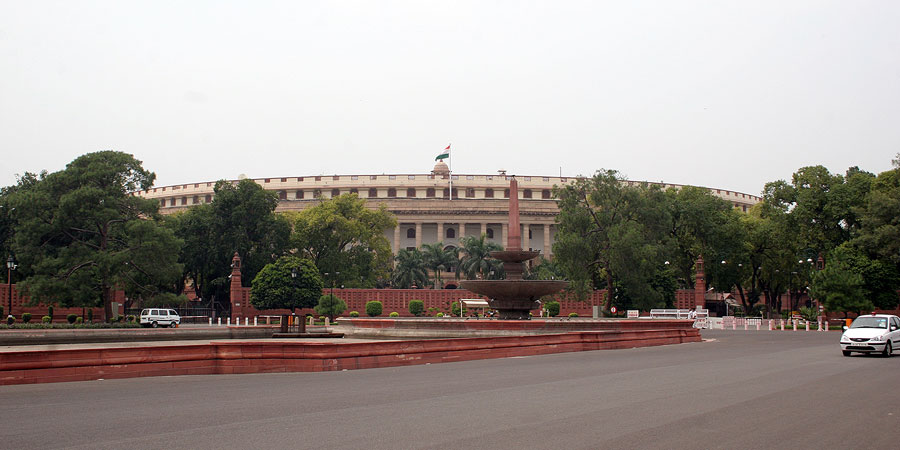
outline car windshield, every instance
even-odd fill
[[[887,319],[883,317],[859,317],[851,324],[850,328],[874,328],[887,329]]]

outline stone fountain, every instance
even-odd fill
[[[500,319],[513,320],[528,320],[530,310],[540,307],[537,301],[542,296],[555,293],[565,288],[568,283],[564,281],[538,280],[522,280],[524,263],[538,256],[540,252],[521,249],[521,236],[519,218],[517,179],[511,176],[510,185],[507,243],[505,250],[490,253],[491,257],[501,260],[506,274],[506,280],[468,280],[459,282],[462,288],[488,297],[491,308],[498,311]]]

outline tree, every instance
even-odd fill
[[[311,308],[315,306],[322,292],[323,282],[316,267],[309,260],[292,256],[284,256],[279,258],[273,263],[267,264],[257,274],[252,283],[250,303],[258,309],[290,309],[293,315],[297,308]]]
[[[113,316],[111,306],[114,289],[124,289],[129,299],[141,296],[153,297],[163,290],[173,290],[181,270],[177,258],[180,241],[168,230],[159,225],[158,202],[131,195],[136,191],[150,188],[156,175],[144,169],[132,155],[113,151],[103,151],[84,155],[69,163],[64,170],[50,174],[11,195],[10,205],[16,208],[17,225],[15,230],[14,247],[21,265],[31,269],[34,274],[20,284],[32,302],[59,303],[66,306],[87,306],[102,305],[107,319]]]
[[[493,272],[493,278],[497,279],[501,278],[502,268],[502,263],[498,260],[494,259],[490,257],[490,252],[503,250],[503,247],[499,244],[485,240],[487,235],[483,234],[478,237],[471,236],[462,238],[460,242],[464,254],[460,259],[457,269],[457,277],[461,274],[470,280],[478,278],[487,279],[492,278],[491,272]]]
[[[320,315],[325,315],[329,316],[330,320],[333,321],[335,316],[342,314],[347,308],[346,302],[333,294],[325,294],[319,298],[318,303],[315,307],[315,312]]]
[[[375,210],[368,209],[364,200],[359,199],[356,194],[345,194],[329,199],[320,199],[320,204],[297,213],[287,213],[293,225],[292,244],[299,254],[311,260],[321,272],[340,273],[340,279],[334,280],[339,284],[343,284],[349,287],[373,287],[378,279],[387,277],[391,264],[391,247],[383,232],[397,225],[396,219],[381,205]]]
[[[236,251],[242,259],[242,279],[246,285],[252,281],[263,267],[286,254],[290,246],[290,222],[284,217],[274,213],[278,203],[277,193],[267,191],[252,180],[240,180],[236,185],[224,180],[217,182],[214,189],[215,195],[211,203],[194,206],[167,219],[167,225],[185,242],[179,259],[184,265],[183,278],[192,284],[198,297],[226,304],[230,287],[229,279],[231,258]]]
[[[416,249],[401,249],[396,256],[396,266],[393,271],[391,279],[393,287],[401,289],[407,289],[414,285],[421,287],[426,285],[428,281],[425,265],[421,252]]]
[[[843,312],[846,318],[847,312],[861,313],[865,311],[870,311],[874,309],[874,305],[866,296],[863,277],[854,271],[847,261],[848,256],[845,248],[839,248],[829,254],[829,262],[824,269],[814,275],[810,293],[814,297],[822,300],[826,309],[830,311]]]
[[[441,281],[441,276],[442,272],[447,271],[454,267],[459,263],[457,251],[455,248],[447,248],[445,249],[442,242],[438,242],[433,244],[423,244],[421,249],[424,264],[427,269],[431,270],[434,275],[434,283],[435,289],[440,289],[443,285]]]
[[[664,302],[664,294],[659,290],[651,288],[651,282],[663,261],[662,246],[665,236],[660,224],[667,223],[665,209],[654,206],[663,201],[660,189],[643,184],[635,186],[628,184],[618,172],[613,170],[600,170],[591,178],[580,179],[556,190],[560,211],[558,218],[559,226],[553,252],[557,262],[567,274],[572,289],[578,298],[585,298],[591,290],[605,286],[608,293],[603,309],[609,310],[617,285],[622,286],[635,298],[640,298],[644,305],[655,305]]]

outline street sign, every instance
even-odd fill
[[[611,312],[611,313],[615,314],[617,311],[616,307],[614,306],[612,306],[610,310]]]

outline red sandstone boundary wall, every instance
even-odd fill
[[[56,350],[19,350],[0,353],[0,385],[23,384],[153,376],[263,373],[274,372],[316,372],[412,365],[568,352],[643,347],[701,341],[699,330],[695,329],[669,330],[591,331],[549,335],[352,343],[310,343],[277,341],[263,342],[212,342],[208,344],[120,348]]]

